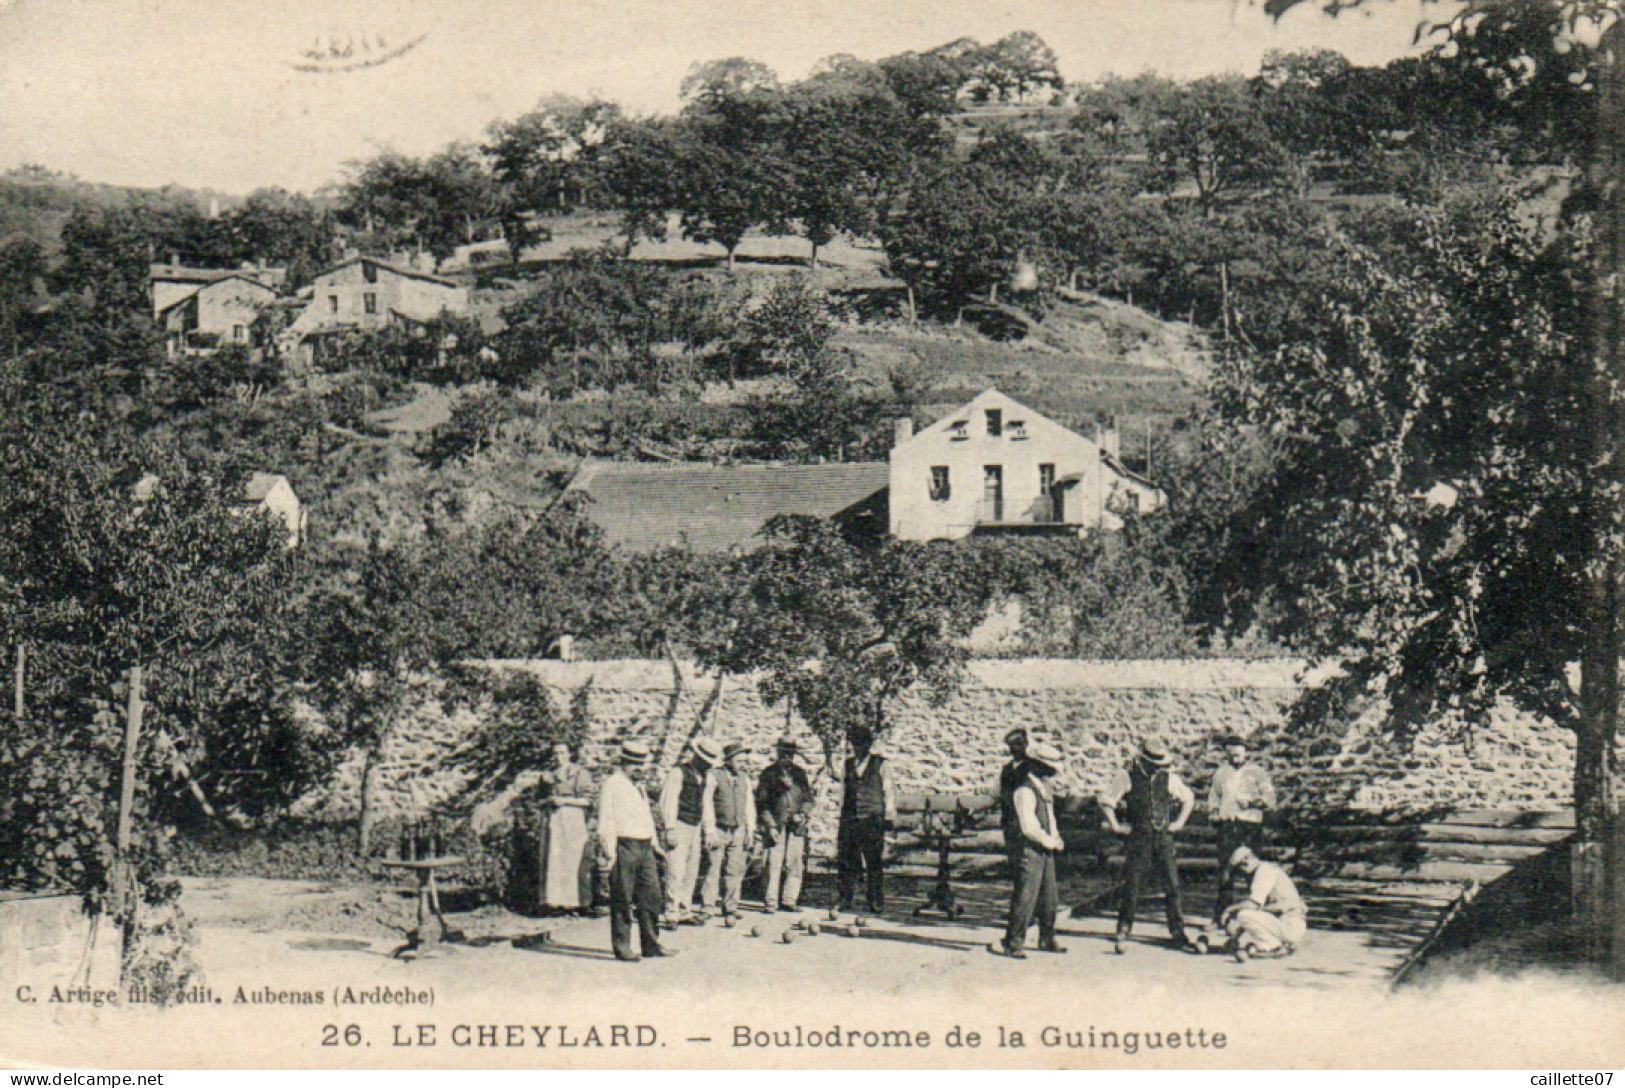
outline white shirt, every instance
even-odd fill
[[[1280,866],[1267,862],[1260,862],[1251,879],[1248,898],[1260,908],[1278,915],[1295,912],[1306,912],[1306,908],[1290,878]]]
[[[647,798],[642,787],[632,781],[622,769],[618,768],[603,780],[598,798],[598,837],[605,856],[613,861],[618,840],[622,838],[646,841],[652,840],[655,833],[654,818]]]
[[[1117,772],[1108,790],[1100,795],[1100,799],[1109,807],[1116,808],[1131,790],[1131,780],[1129,770],[1125,767]],[[1168,784],[1170,795],[1180,805],[1195,805],[1195,795],[1176,773],[1171,770],[1168,773]]]
[[[1053,795],[1047,786],[1028,779],[1013,793],[1013,801],[1021,831],[1027,839],[1044,849],[1059,852],[1063,847],[1063,842],[1055,830],[1057,826],[1053,806]],[[1044,830],[1044,822],[1039,819],[1040,805],[1045,812],[1050,831]]]
[[[1211,817],[1216,820],[1233,820],[1255,823],[1262,821],[1264,811],[1275,807],[1276,797],[1272,783],[1263,769],[1248,762],[1239,768],[1226,763],[1214,773],[1209,789],[1208,806]]]

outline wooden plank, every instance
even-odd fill
[[[1431,822],[1491,827],[1544,828],[1574,828],[1573,809],[1539,810],[1510,810],[1468,809],[1450,813]]]
[[[1401,883],[1413,881],[1435,883],[1465,883],[1476,881],[1485,885],[1510,871],[1510,866],[1496,864],[1447,861],[1431,861],[1408,867],[1362,862],[1339,863],[1330,874],[1345,879],[1357,878],[1362,880]]]
[[[1370,841],[1405,842],[1478,843],[1529,846],[1545,846],[1564,841],[1573,833],[1569,828],[1526,828],[1437,823],[1407,826],[1354,825],[1317,828],[1303,835],[1316,841],[1334,843]]]

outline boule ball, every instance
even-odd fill
[[[795,937],[793,932],[789,930],[785,930],[781,935],[781,942],[786,945],[794,943]]]
[[[846,935],[853,938],[856,938],[860,936],[861,930],[857,924],[852,924],[846,928]]]
[[[832,908],[827,913],[827,919],[830,921],[838,921],[839,917],[838,911]]]
[[[752,926],[749,935],[752,937],[759,937],[763,934],[760,926]]]
[[[856,928],[861,928],[865,927],[866,923],[865,919],[861,917],[856,917],[853,922],[853,926]]]
[[[819,925],[815,922],[809,922],[806,926],[806,932],[809,937],[818,935],[820,931]]]
[[[735,920],[730,916],[723,919],[723,924],[725,928],[733,928],[735,924]]]

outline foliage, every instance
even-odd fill
[[[10,878],[79,891],[94,910],[107,906],[112,874],[112,835],[122,749],[125,672],[135,664],[145,667],[146,722],[138,752],[133,865],[149,894],[175,806],[166,790],[182,772],[193,783],[219,773],[213,798],[230,809],[252,809],[255,789],[230,780],[252,745],[242,728],[247,714],[274,715],[283,692],[278,676],[280,614],[292,566],[281,544],[286,531],[269,516],[247,514],[237,506],[231,480],[209,475],[153,446],[113,450],[96,448],[82,437],[42,427],[33,393],[8,402],[0,443],[2,524],[24,528],[0,536],[0,620],[7,645],[23,644],[35,663],[27,673],[25,716],[8,732],[1,834]],[[150,470],[156,482],[139,501],[134,491],[139,470]]]
[[[888,707],[904,692],[919,689],[936,702],[945,700],[959,684],[966,652],[962,641],[986,611],[986,586],[965,553],[952,547],[888,541],[864,551],[842,539],[831,524],[808,518],[777,518],[766,527],[769,545],[739,562],[731,601],[729,629],[715,642],[698,648],[701,663],[737,674],[761,670],[760,691],[769,704],[787,700],[822,740],[827,758],[833,758],[850,727],[867,725],[878,733],[886,728]]]
[[[1347,670],[1388,694],[1402,730],[1442,711],[1480,718],[1498,695],[1507,694],[1562,722],[1574,718],[1562,667],[1581,650],[1583,574],[1593,557],[1598,514],[1586,483],[1590,433],[1586,425],[1586,326],[1570,255],[1521,224],[1509,203],[1402,212],[1331,240],[1337,259],[1321,278],[1301,286],[1304,296],[1272,354],[1230,359],[1220,386],[1220,407],[1266,433],[1279,451],[1274,468],[1252,504],[1244,555],[1230,570],[1256,586],[1291,587],[1277,621],[1283,633],[1309,652],[1342,656]]]

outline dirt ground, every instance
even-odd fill
[[[1540,972],[1462,974],[1395,991],[1387,983],[1409,948],[1389,936],[1346,929],[1313,932],[1293,958],[1239,964],[1224,956],[1191,956],[1168,947],[1156,902],[1146,904],[1128,955],[1112,954],[1110,918],[1062,912],[1062,955],[1033,954],[1020,963],[988,951],[998,934],[1000,888],[966,884],[959,919],[911,916],[921,888],[897,886],[895,907],[851,936],[792,930],[798,922],[829,922],[824,908],[768,915],[747,907],[743,926],[680,927],[664,936],[678,957],[627,965],[612,958],[607,918],[525,918],[489,905],[448,915],[463,938],[424,960],[396,958],[414,914],[412,898],[396,892],[299,882],[232,878],[185,881],[184,904],[195,921],[205,984],[178,1008],[90,1006],[44,1000],[50,980],[34,978],[32,1003],[0,995],[0,1054],[17,1064],[189,1067],[564,1067],[827,1065],[1141,1067],[1286,1066],[1613,1067],[1625,1058],[1625,990],[1595,981]],[[830,889],[815,881],[806,899],[822,904]],[[825,1046],[832,1028],[852,1045]]]

